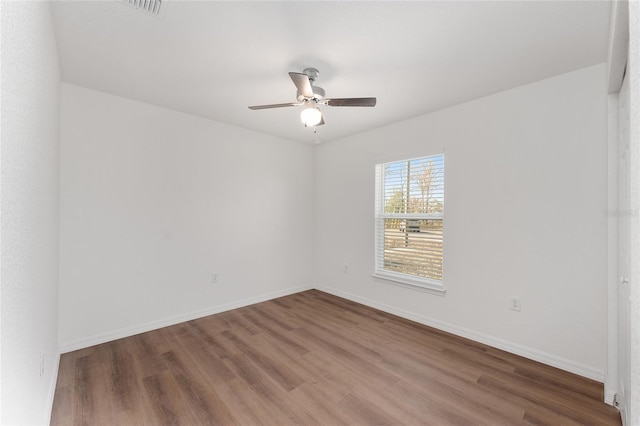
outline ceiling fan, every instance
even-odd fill
[[[325,91],[320,87],[313,84],[316,80],[320,72],[314,68],[305,68],[302,73],[294,72],[288,72],[297,89],[296,102],[251,106],[247,107],[252,110],[256,110],[296,106],[305,106],[301,113],[301,119],[305,127],[314,127],[325,124],[319,105],[343,107],[372,107],[376,105],[376,97],[356,98],[325,98]]]

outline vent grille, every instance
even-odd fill
[[[154,16],[160,16],[162,7],[164,0],[123,0],[124,3],[132,7],[140,10],[150,14]]]

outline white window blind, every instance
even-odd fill
[[[376,267],[375,276],[414,285],[437,289],[442,289],[443,275],[443,232],[444,210],[444,154],[376,165],[376,210],[375,214],[376,232],[375,239]]]

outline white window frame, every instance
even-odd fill
[[[375,263],[375,270],[373,274],[374,279],[387,283],[440,295],[444,295],[445,291],[444,282],[444,227],[445,221],[444,212],[421,214],[412,213],[402,214],[385,212],[385,166],[391,164],[437,157],[442,157],[442,178],[444,186],[444,153],[431,155],[376,164],[375,175],[375,232],[374,247]],[[431,219],[442,220],[443,230],[443,252],[442,256],[443,274],[443,279],[439,280],[391,271],[384,269],[384,228],[385,220],[394,218],[409,220],[414,219]]]

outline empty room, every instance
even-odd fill
[[[1,27],[0,270],[0,424],[5,425],[453,425],[640,425],[640,227],[638,1],[185,1],[181,0],[5,1],[0,2]]]

